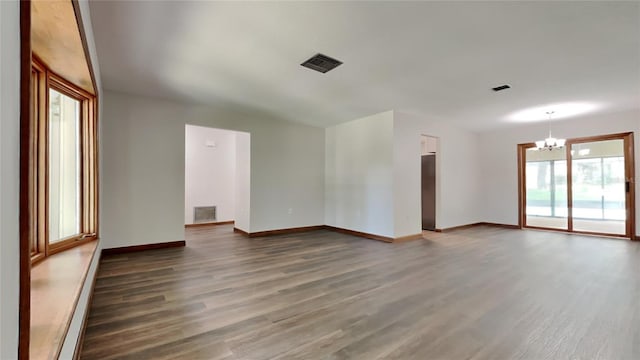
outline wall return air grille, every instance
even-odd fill
[[[194,223],[207,223],[216,221],[216,206],[203,206],[199,207],[194,207],[194,211],[193,220]]]

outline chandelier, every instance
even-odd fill
[[[554,111],[549,111],[545,113],[548,115],[549,129],[549,135],[546,139],[537,141],[535,142],[537,150],[547,150],[551,151],[557,148],[561,148],[565,145],[566,139],[558,139],[554,138],[551,134],[551,117],[554,113]]]

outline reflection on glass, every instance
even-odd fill
[[[49,95],[49,152],[48,156],[49,172],[49,242],[54,243],[80,233],[80,106],[80,102],[50,88]]]
[[[620,139],[576,144],[572,144],[572,188],[573,228],[577,231],[582,231],[625,235],[626,203],[624,152],[624,141]]]
[[[527,149],[525,154],[526,158],[526,225],[530,226],[563,229],[568,229],[567,182],[567,170],[566,153],[564,149],[544,150],[533,149]]]

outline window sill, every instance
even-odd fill
[[[91,263],[96,251],[98,241],[90,241],[90,242],[50,256],[34,265],[31,271],[31,313],[30,336],[30,359],[56,359],[64,341]]]

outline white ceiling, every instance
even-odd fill
[[[239,2],[93,1],[90,5],[102,77],[105,88],[124,92],[213,105],[249,107],[294,121],[324,127],[390,109],[395,109],[449,122],[474,131],[482,131],[514,124],[513,113],[535,106],[543,113],[547,105],[567,102],[591,105],[590,113],[622,111],[640,108],[640,2]],[[345,62],[333,71],[323,74],[301,67],[301,63],[317,51]],[[507,83],[513,88],[496,94],[489,88]],[[568,116],[560,106],[554,106],[558,117]]]

